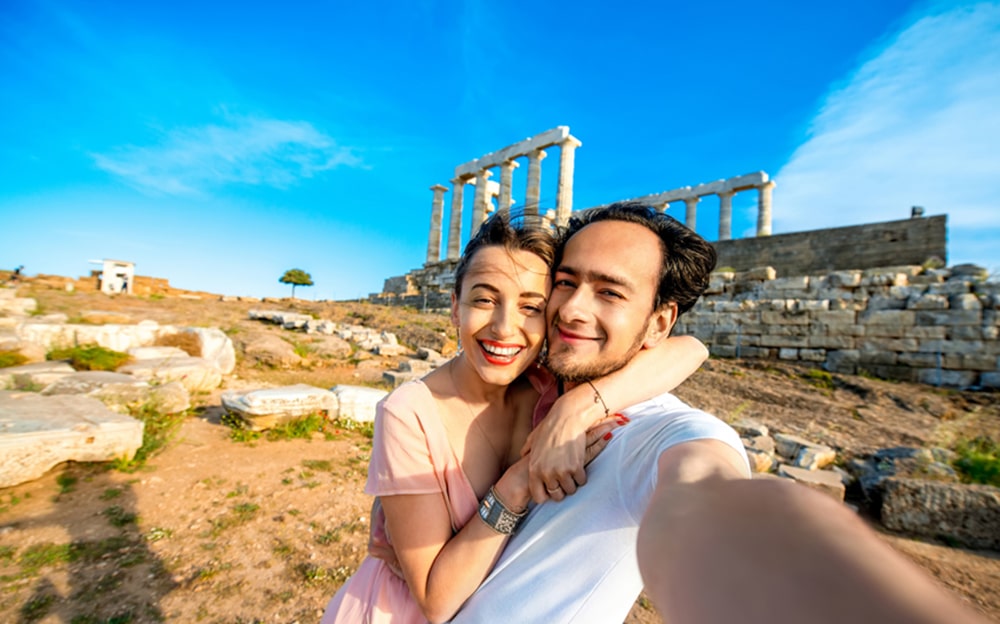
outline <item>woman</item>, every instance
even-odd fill
[[[532,427],[532,414],[539,395],[531,380],[542,384],[544,373],[535,365],[545,338],[545,311],[555,244],[546,230],[513,227],[502,214],[490,218],[470,241],[457,268],[451,315],[463,349],[453,360],[417,381],[404,384],[380,403],[366,493],[378,496],[385,516],[373,514],[373,533],[382,532],[396,554],[400,576],[384,560],[368,557],[328,605],[322,622],[442,622],[452,617],[488,574],[529,502],[528,471],[530,456],[519,454]],[[674,387],[704,360],[704,347],[692,349],[682,339],[642,354],[630,367],[629,383],[622,383],[620,372],[601,380],[600,386],[582,385],[567,393],[556,405],[593,405],[600,416]],[[592,430],[588,437],[588,458],[604,447],[616,422]],[[684,371],[664,376],[680,357]],[[552,416],[576,422],[572,414]]]

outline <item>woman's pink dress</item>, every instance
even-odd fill
[[[400,386],[380,404],[375,422],[372,452],[365,492],[377,496],[442,493],[448,507],[453,531],[457,532],[476,514],[478,507],[477,497],[450,445],[433,396],[423,381],[413,381]],[[327,606],[321,624],[410,623],[426,622],[405,581],[394,574],[383,561],[368,556],[356,572],[337,593]],[[377,514],[372,531],[384,532],[384,516]]]

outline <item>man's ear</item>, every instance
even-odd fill
[[[451,294],[451,321],[454,327],[457,329],[459,328],[458,301],[458,298],[454,290]]]
[[[671,301],[663,305],[651,315],[647,326],[646,335],[643,344],[643,348],[652,348],[668,337],[678,317],[678,308],[676,303]]]

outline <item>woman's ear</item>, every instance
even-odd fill
[[[678,308],[676,302],[671,301],[663,305],[651,315],[643,344],[643,348],[650,348],[655,346],[668,337],[678,317]]]
[[[460,326],[458,311],[458,298],[454,290],[451,294],[451,321],[453,325],[458,330]]]

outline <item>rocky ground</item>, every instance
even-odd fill
[[[236,442],[220,420],[219,391],[194,398],[200,407],[191,412],[172,441],[141,470],[131,473],[111,470],[105,465],[64,464],[32,483],[0,490],[0,621],[96,623],[155,622],[315,622],[329,597],[364,556],[369,500],[362,492],[370,444],[364,434],[335,427],[306,439]],[[985,434],[1000,440],[1000,394],[949,391],[859,377],[816,378],[805,368],[774,362],[712,360],[677,392],[683,399],[727,419],[754,417],[780,432],[794,433],[834,446],[844,459],[893,445],[948,446],[959,438]],[[72,317],[99,310],[135,322],[148,318],[164,324],[216,326],[230,334],[241,353],[236,373],[224,380],[224,389],[305,382],[326,388],[338,383],[373,383],[396,360],[346,352],[247,318],[251,303],[126,297],[24,290],[21,296],[36,296],[44,313],[63,312]],[[943,543],[882,532],[885,539],[979,611],[1000,622],[1000,553],[953,548]],[[316,304],[298,302],[272,306],[396,331],[404,343],[427,342],[446,352],[454,345],[445,316],[356,304]],[[289,350],[300,359],[268,363],[246,348],[264,335],[294,341]],[[636,624],[661,621],[642,597],[627,620]]]

